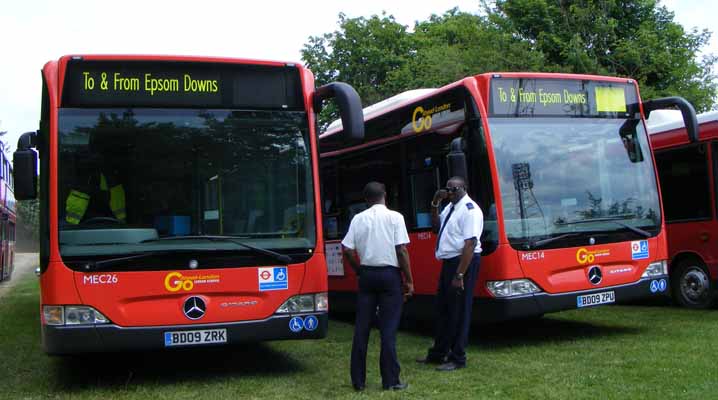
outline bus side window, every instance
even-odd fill
[[[450,141],[455,137],[446,135],[429,134],[416,137],[407,143],[407,154],[408,182],[410,195],[409,199],[411,207],[406,219],[411,228],[415,230],[431,229],[431,202],[437,189],[444,186],[447,177],[445,157],[449,150]]]
[[[718,187],[718,142],[713,142],[712,148],[713,170],[713,179],[714,177],[713,186],[713,191],[715,202],[715,216],[714,218],[718,219],[718,194],[716,194],[716,190]]]
[[[679,220],[695,220],[710,219],[711,215],[709,175],[705,144],[700,144],[657,152],[656,159],[662,191],[666,222],[671,222]]]
[[[342,239],[339,235],[339,194],[337,188],[338,185],[337,180],[338,179],[337,172],[338,168],[335,162],[331,161],[325,163],[322,167],[321,177],[322,193],[323,229],[327,239],[333,240],[336,239]]]
[[[387,196],[386,200],[388,208],[401,212],[399,199],[403,189],[401,183],[400,143],[396,142],[380,148],[371,148],[348,157],[338,160],[337,175],[338,173],[337,188],[338,192],[336,210],[338,222],[337,239],[342,239],[347,230],[353,216],[367,208],[363,194],[363,188],[368,182],[377,181],[385,184]]]

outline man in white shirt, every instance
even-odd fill
[[[369,182],[364,189],[364,196],[370,208],[354,216],[342,244],[344,257],[358,277],[359,283],[356,312],[356,319],[351,358],[351,378],[354,389],[360,391],[365,388],[367,348],[372,319],[378,307],[378,320],[381,339],[380,367],[383,389],[404,390],[408,385],[399,381],[400,367],[396,352],[396,335],[399,324],[404,296],[411,296],[414,290],[408,255],[406,248],[409,240],[403,216],[399,213],[388,209],[385,205],[385,186],[377,182]],[[402,280],[400,268],[404,275],[405,294],[402,294]]]
[[[466,193],[466,183],[462,177],[451,177],[447,183],[447,188],[436,191],[432,204],[432,225],[437,233],[435,257],[443,262],[437,293],[437,323],[434,344],[426,357],[416,360],[421,363],[441,364],[436,369],[442,371],[452,371],[466,366],[465,348],[468,342],[469,329],[472,318],[473,292],[479,271],[481,247],[480,239],[483,228],[483,214],[480,208]],[[451,201],[439,215],[438,209],[443,198]]]

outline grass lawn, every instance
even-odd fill
[[[150,353],[128,353],[64,359],[45,356],[40,347],[36,279],[28,277],[0,302],[0,398],[19,399],[166,399],[369,398],[402,398],[591,399],[709,399],[718,397],[718,347],[713,336],[718,334],[718,310],[697,312],[670,307],[642,306],[613,306],[554,314],[538,320],[475,329],[469,349],[469,367],[453,373],[440,373],[412,361],[423,353],[432,340],[424,328],[401,331],[398,341],[403,379],[411,384],[407,392],[382,392],[378,368],[378,333],[373,332],[368,367],[367,391],[359,394],[352,392],[348,372],[352,325],[342,321],[331,321],[329,338],[321,341],[277,342],[236,347],[210,348]]]

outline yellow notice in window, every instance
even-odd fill
[[[626,112],[625,88],[621,87],[599,87],[595,87],[595,93],[597,109],[598,112]]]

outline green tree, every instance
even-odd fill
[[[358,92],[366,106],[403,91],[420,87],[438,87],[470,75],[492,70],[538,70],[542,68],[542,57],[540,53],[530,52],[530,46],[498,28],[485,17],[452,9],[440,16],[432,15],[428,21],[418,22],[411,33],[406,26],[400,24],[390,15],[353,18],[348,18],[343,14],[339,14],[339,29],[334,32],[309,38],[302,51],[302,57],[305,63],[315,74],[317,85],[337,80],[350,83]],[[329,107],[319,117],[323,124],[337,115],[334,107]]]
[[[688,32],[674,20],[674,14],[654,0],[590,0],[580,1],[522,0],[496,0],[494,7],[484,3],[484,7],[491,21],[504,31],[513,32],[530,45],[532,50],[544,54],[546,71],[554,71],[624,76],[637,79],[642,89],[642,97],[649,98],[672,95],[680,95],[691,101],[698,111],[706,111],[714,106],[718,86],[713,70],[717,60],[716,55],[708,55],[698,59],[699,52],[708,43],[711,34],[708,30],[699,31],[694,29]]]
[[[402,67],[411,55],[410,35],[407,31],[407,27],[396,22],[393,16],[384,14],[380,16],[374,15],[368,18],[348,18],[343,14],[339,14],[339,30],[319,36],[311,37],[302,50],[302,58],[309,69],[313,70],[318,85],[334,81],[342,81],[350,83],[360,93],[364,104],[372,104],[385,98],[387,94],[386,88],[388,74]]]
[[[532,52],[530,46],[491,22],[487,17],[459,11],[455,7],[441,15],[433,15],[426,21],[416,23],[411,36],[414,54],[400,69],[393,71],[388,75],[391,80],[387,86],[397,92],[418,87],[438,87],[455,81],[467,76],[494,71],[543,70],[543,55],[539,52]]]
[[[366,106],[405,90],[423,87],[437,87],[474,74],[497,71],[531,71],[597,74],[631,77],[639,81],[644,99],[680,94],[692,102],[699,112],[715,107],[718,84],[714,71],[718,58],[714,55],[707,55],[699,59],[698,55],[708,42],[711,34],[707,31],[687,31],[673,20],[674,15],[655,0],[587,0],[583,1],[521,0],[497,0],[491,3],[482,0],[482,13],[467,13],[453,9],[415,24],[413,31],[400,24],[391,15],[351,18],[339,14],[339,28],[334,32],[309,38],[302,51],[302,59],[316,75],[318,85],[338,80],[353,84]],[[335,109],[330,107],[319,117],[323,123],[336,116]]]

